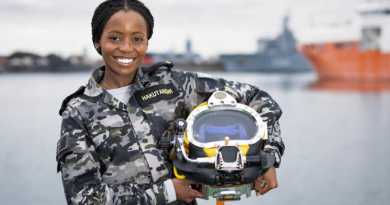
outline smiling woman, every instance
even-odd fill
[[[191,189],[189,185],[198,183],[189,179],[178,179],[173,177],[172,161],[169,157],[168,149],[155,146],[161,137],[172,138],[175,121],[180,118],[187,118],[190,112],[199,104],[204,103],[216,90],[223,90],[234,97],[237,102],[249,104],[258,112],[266,112],[269,140],[263,149],[273,149],[283,154],[284,146],[280,133],[278,120],[281,115],[281,111],[277,103],[265,92],[251,85],[230,81],[201,74],[171,70],[173,63],[166,61],[144,69],[140,67],[148,48],[148,42],[153,33],[154,22],[153,17],[146,6],[138,0],[106,0],[97,7],[92,18],[92,39],[97,52],[102,55],[105,65],[95,70],[87,84],[65,99],[60,110],[62,120],[61,137],[57,144],[58,171],[61,171],[67,204],[167,204],[173,202],[177,204],[196,203],[195,198],[201,198],[202,194],[197,190]],[[255,185],[257,192],[264,193],[277,186],[275,167],[272,167]],[[260,184],[263,180],[268,184],[260,191]]]
[[[138,12],[130,10],[129,11],[121,10],[112,15],[105,25],[99,42],[95,42],[95,47],[100,48],[106,67],[105,77],[101,83],[107,89],[117,88],[126,86],[132,83],[137,69],[141,64],[145,56],[148,47],[147,28],[146,21]]]
[[[100,5],[95,11],[92,21],[92,26],[93,42],[98,53],[102,55],[104,61],[107,67],[104,78],[101,84],[107,89],[117,88],[129,85],[133,81],[137,69],[141,64],[145,56],[148,46],[148,41],[153,34],[154,20],[150,12],[141,2],[133,1],[107,1]]]

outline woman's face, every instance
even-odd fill
[[[130,10],[128,11],[120,10],[112,15],[107,22],[103,30],[100,42],[101,50],[103,59],[109,72],[111,71],[120,76],[133,76],[142,62],[145,56],[148,47],[147,30],[146,22],[142,15],[135,11]]]

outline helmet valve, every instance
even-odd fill
[[[227,136],[225,138],[225,145],[228,145],[229,141],[230,138]]]

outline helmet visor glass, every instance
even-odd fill
[[[253,138],[256,134],[258,128],[254,118],[248,114],[240,111],[234,110],[216,110],[214,111],[209,111],[203,114],[196,119],[193,125],[194,135],[194,139],[199,142],[204,143],[220,141],[224,141],[226,136],[231,140],[249,140]]]

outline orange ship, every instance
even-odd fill
[[[390,89],[390,0],[372,0],[359,6],[359,17],[360,23],[358,29],[359,34],[357,39],[313,42],[302,44],[300,49],[318,73],[318,81],[314,87],[343,88],[356,88],[362,90],[375,90]]]

